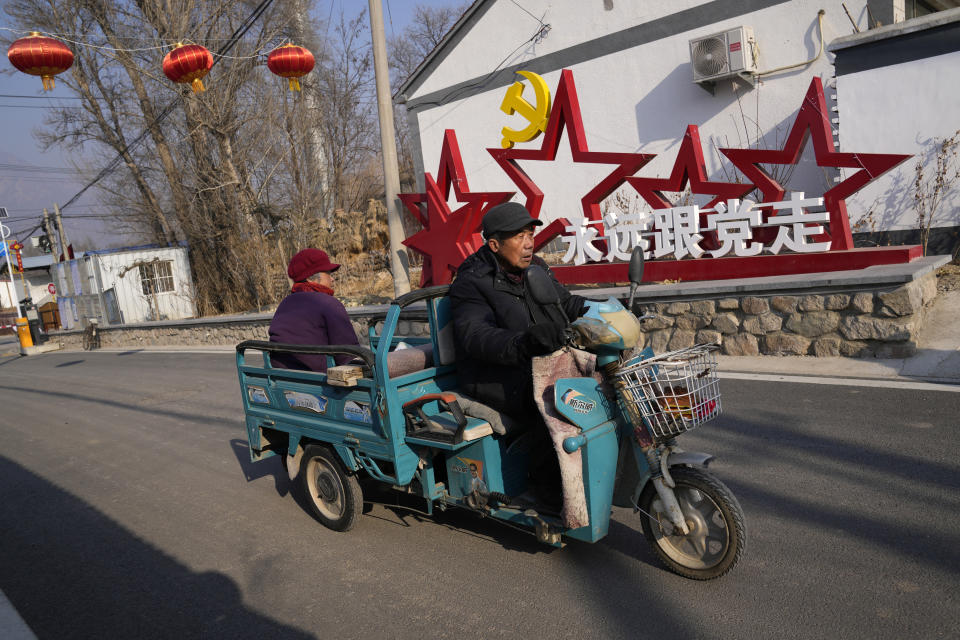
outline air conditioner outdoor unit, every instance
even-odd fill
[[[708,83],[725,78],[738,77],[752,81],[756,71],[755,44],[752,28],[743,26],[692,40],[689,44],[695,83]]]

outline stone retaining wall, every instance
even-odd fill
[[[112,327],[99,328],[100,347],[123,348],[133,349],[156,346],[233,346],[245,340],[267,340],[271,314],[258,314],[239,318],[235,317],[219,319],[193,320],[178,322],[169,321]],[[372,318],[382,316],[386,307],[348,309],[355,330],[361,343],[367,343],[368,324]],[[398,328],[398,335],[409,335],[426,336],[428,332],[425,313],[414,310],[409,319],[401,319]],[[52,333],[51,340],[59,340],[63,349],[82,349],[82,331]]]
[[[753,295],[638,305],[648,313],[655,313],[655,317],[646,321],[644,327],[648,343],[656,351],[678,349],[706,342],[720,344],[725,355],[761,355],[866,356],[893,358],[909,357],[915,353],[917,333],[922,323],[924,310],[937,294],[935,273],[931,272],[915,280],[895,288],[878,288],[854,292],[793,295]]]
[[[888,273],[839,278],[828,275],[780,277],[761,282],[756,279],[733,282],[641,286],[633,311],[655,313],[655,317],[645,322],[645,342],[660,352],[706,342],[720,344],[725,355],[780,355],[910,357],[916,350],[917,335],[923,321],[924,311],[937,294],[935,268],[945,261],[923,258],[914,265],[895,267],[895,278]],[[246,339],[266,340],[271,314],[226,317],[101,328],[101,347],[195,346],[234,345]],[[361,342],[365,343],[369,321],[386,313],[386,305],[347,308]],[[405,309],[396,335],[427,335],[425,309]],[[65,348],[81,348],[81,331],[53,334]],[[606,290],[588,290],[581,293],[594,297],[626,297],[626,288]]]

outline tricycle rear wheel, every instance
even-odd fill
[[[346,531],[354,527],[362,512],[363,504],[362,490],[356,475],[348,472],[337,455],[326,447],[319,445],[309,445],[305,449],[302,457],[300,471],[301,486],[307,498],[313,514],[324,526],[336,531]]]
[[[670,472],[676,485],[674,491],[690,532],[685,536],[674,530],[652,482],[648,483],[641,495],[638,505],[642,512],[642,526],[645,536],[662,562],[671,570],[682,576],[699,580],[717,578],[728,572],[742,556],[746,542],[746,531],[742,509],[733,494],[721,481],[705,470],[691,467],[671,467]]]

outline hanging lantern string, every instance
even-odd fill
[[[0,30],[8,31],[18,35],[28,35],[34,33],[38,33],[44,36],[55,38],[74,45],[114,52],[127,52],[131,53],[138,52],[156,50],[169,50],[174,45],[161,45],[148,47],[132,48],[121,48],[103,45],[98,45],[68,38],[61,34],[34,30],[26,31],[4,27],[0,27]],[[266,49],[266,46],[255,51],[252,55],[242,56],[233,56],[211,52],[214,57],[242,60],[243,59],[252,59],[260,57]],[[199,44],[188,39],[180,41],[183,44]],[[212,41],[229,40],[227,39],[209,39]]]
[[[164,120],[174,109],[181,100],[181,96],[176,96],[161,112],[137,137],[126,145],[93,179],[88,182],[61,207],[61,212],[75,202],[88,190],[106,176],[112,172],[121,164],[124,154],[144,140],[152,128]],[[262,0],[246,20],[237,27],[229,41],[221,47],[219,56],[228,51],[243,37],[253,24],[275,0]]]

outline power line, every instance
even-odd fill
[[[541,27],[546,26],[543,22],[541,18],[537,18],[534,14],[525,8],[521,5],[515,0],[511,0],[511,2],[538,22],[540,23]]]
[[[83,107],[79,106],[53,105],[24,105],[4,104],[0,104],[0,108],[15,108],[34,109],[38,108],[59,109],[79,109]]]
[[[43,166],[24,164],[19,165],[3,163],[0,163],[0,172],[13,171],[13,172],[36,173],[61,174],[65,172],[74,172],[78,170],[66,167]]]
[[[0,98],[13,98],[36,99],[45,99],[49,100],[56,99],[62,99],[81,100],[84,98],[77,96],[69,96],[61,97],[59,96],[55,98],[51,96],[24,95],[12,94],[0,94]]]
[[[417,107],[427,105],[438,106],[446,104],[449,99],[456,99],[456,97],[471,89],[484,87],[500,70],[502,66],[517,53],[531,42],[539,42],[551,30],[551,25],[540,23],[544,25],[527,40],[523,42],[507,55],[504,59],[500,61],[496,67],[483,78],[476,82],[461,87],[455,88],[437,100],[418,103]]]

